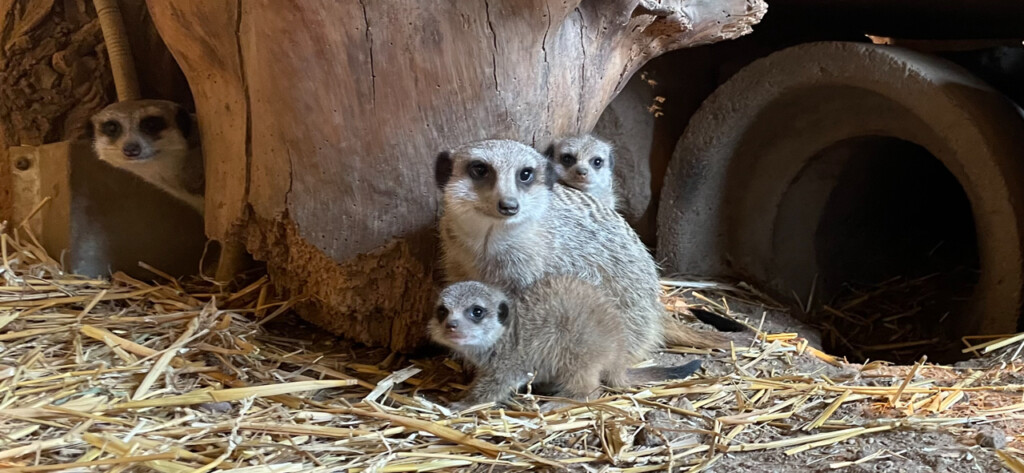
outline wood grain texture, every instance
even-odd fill
[[[192,84],[208,164],[207,229],[217,239],[239,227],[251,252],[271,265],[277,284],[311,297],[303,315],[332,331],[369,343],[408,349],[422,338],[421,324],[432,299],[437,195],[431,172],[434,155],[442,149],[483,138],[512,138],[542,147],[554,136],[592,129],[600,113],[641,64],[666,51],[745,35],[766,11],[763,0],[626,1],[558,2],[552,0],[423,2],[413,0],[314,2],[266,0],[183,2],[148,0],[153,19]]]
[[[222,241],[232,238],[245,212],[245,201],[248,183],[248,120],[249,110],[240,52],[239,36],[241,6],[237,1],[217,0],[206,0],[198,2],[147,1],[151,16],[158,31],[177,61],[189,83],[195,103],[205,161],[207,187],[205,195],[206,230],[208,234]]]

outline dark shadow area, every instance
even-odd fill
[[[819,295],[825,305],[818,309],[813,320],[822,327],[825,350],[854,360],[881,359],[898,362],[913,362],[926,353],[933,362],[952,362],[960,358],[960,340],[952,322],[961,315],[977,281],[979,266],[975,225],[969,201],[962,187],[948,169],[925,149],[907,141],[884,137],[868,137],[842,142],[820,153],[808,167],[832,166],[836,181],[826,200],[814,237],[814,251],[819,271]]]

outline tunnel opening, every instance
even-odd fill
[[[856,361],[877,359],[910,364],[926,354],[934,362],[953,362],[963,358],[956,317],[963,317],[980,274],[975,224],[968,196],[954,175],[926,149],[911,142],[891,137],[871,136],[841,141],[814,155],[791,188],[798,191],[786,199],[819,198],[820,214],[809,237],[817,271],[814,291],[820,303],[811,306],[810,322],[820,328],[825,351]],[[799,193],[801,189],[819,189],[819,196]],[[808,185],[800,180],[816,180],[820,185]]]

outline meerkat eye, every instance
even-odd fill
[[[449,311],[446,307],[442,305],[443,306],[438,306],[436,310],[436,316],[439,322],[440,321],[444,321],[447,317],[449,315]]]
[[[525,183],[529,183],[533,181],[534,177],[534,168],[525,168],[520,171],[518,178],[521,182]]]
[[[600,168],[604,162],[603,158],[599,157],[594,157],[591,162],[594,168]]]
[[[482,319],[486,312],[485,309],[479,306],[473,306],[470,310],[470,315],[472,319],[478,320]]]
[[[479,180],[485,178],[489,174],[489,170],[486,164],[479,162],[471,162],[468,168],[468,172],[470,177],[475,180]]]
[[[149,116],[140,120],[139,125],[140,130],[145,133],[150,135],[154,135],[166,129],[167,127],[167,122],[162,116]]]
[[[564,166],[569,166],[573,165],[576,161],[575,157],[571,154],[569,153],[561,154],[560,161]]]
[[[100,129],[102,134],[112,138],[120,134],[121,130],[121,126],[119,122],[113,120],[109,120],[101,124]]]

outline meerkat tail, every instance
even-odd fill
[[[690,311],[697,319],[704,323],[712,326],[716,329],[723,332],[743,332],[749,330],[747,326],[737,321],[702,309],[691,308]]]
[[[730,345],[731,338],[719,333],[700,331],[693,328],[669,316],[664,325],[663,339],[667,345],[678,346],[685,346],[697,348],[728,348]]]
[[[672,380],[681,380],[690,376],[700,369],[702,364],[701,360],[695,359],[685,364],[669,367],[649,367],[628,369],[627,374],[629,384],[639,384]]]

